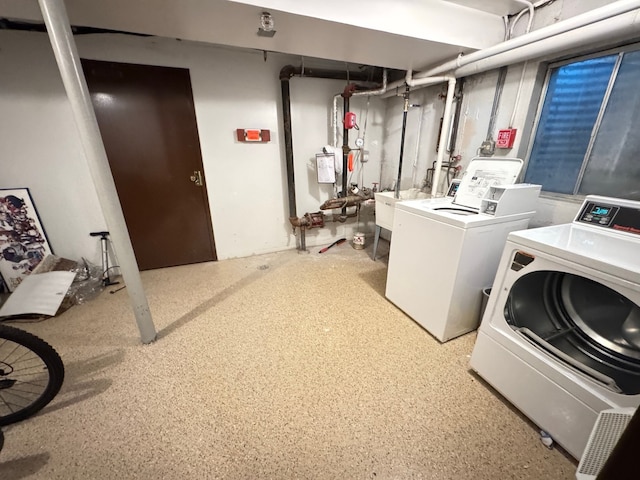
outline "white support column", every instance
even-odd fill
[[[67,95],[69,99],[87,161],[117,256],[133,309],[142,342],[146,344],[155,340],[157,335],[141,280],[137,263],[106,154],[82,69],[63,0],[38,0]]]
[[[448,146],[449,132],[451,121],[451,113],[453,101],[455,93],[456,78],[451,76],[448,80],[448,89],[440,137],[438,149],[437,161],[435,166],[435,170],[433,175],[432,182],[431,196],[435,197],[437,193],[441,170],[445,153]]]

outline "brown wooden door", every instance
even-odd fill
[[[87,60],[82,59],[82,63],[106,151],[139,267],[141,270],[216,260],[216,253],[206,189],[189,72],[185,69]],[[203,185],[199,186],[191,179],[195,172],[201,172]]]

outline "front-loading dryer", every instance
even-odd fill
[[[588,195],[573,223],[513,232],[508,236],[471,358],[471,368],[578,460],[582,455],[598,413],[604,409],[640,406],[640,202]]]

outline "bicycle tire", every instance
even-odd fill
[[[28,418],[46,406],[57,395],[64,381],[64,364],[55,349],[42,339],[26,331],[5,325],[0,325],[0,426],[8,425]]]

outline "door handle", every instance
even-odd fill
[[[192,173],[194,174],[190,176],[190,180],[196,184],[198,186],[203,186],[203,180],[201,171],[197,170]]]

